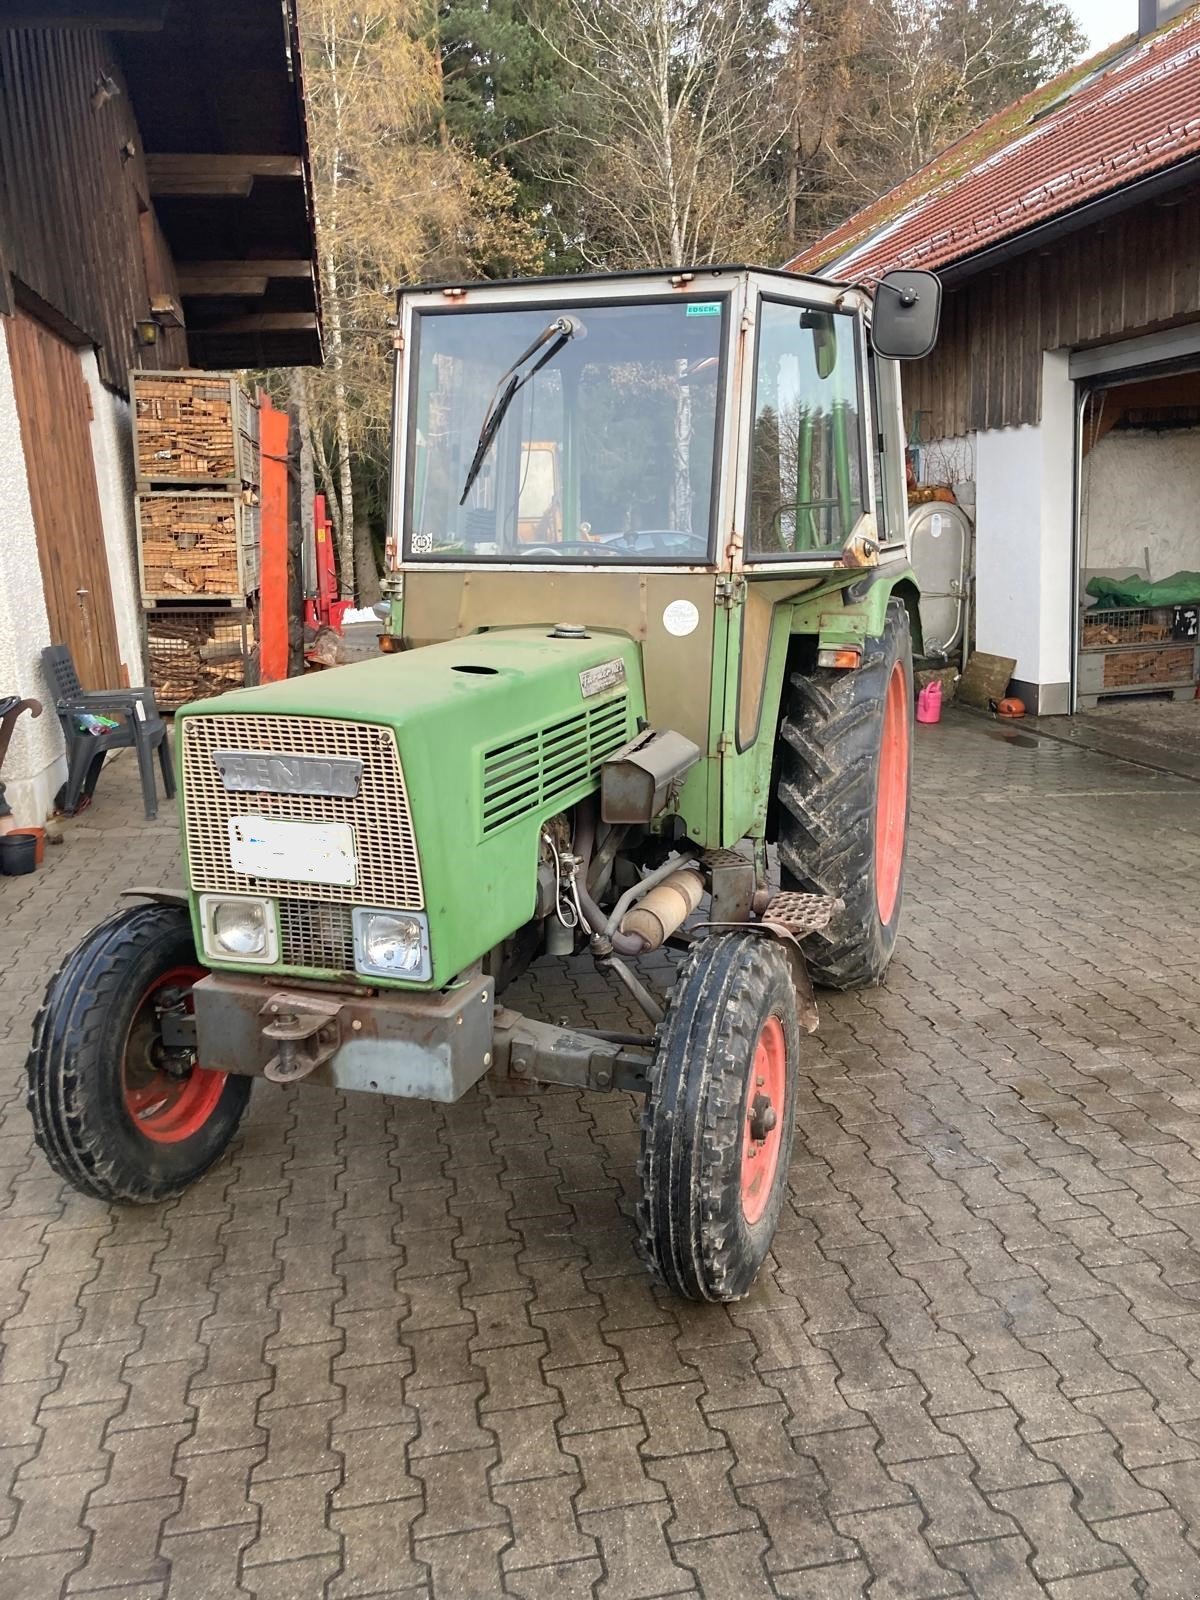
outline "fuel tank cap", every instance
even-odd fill
[[[587,639],[591,636],[585,626],[579,623],[567,623],[559,622],[548,637],[564,639]]]

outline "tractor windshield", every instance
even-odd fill
[[[459,561],[565,560],[580,563],[705,563],[709,558],[727,299],[672,300],[571,306],[568,337],[547,335],[560,325],[546,305],[419,312],[414,318],[405,528],[405,557]]]

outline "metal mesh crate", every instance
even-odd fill
[[[235,375],[185,370],[133,374],[134,435],[138,482],[143,488],[153,484],[197,487],[255,485],[260,482],[259,413]]]
[[[216,598],[243,599],[259,589],[260,512],[252,491],[176,491],[139,492],[135,503],[143,601],[153,602],[194,596],[197,602]]]
[[[1083,612],[1080,644],[1083,651],[1106,650],[1128,646],[1144,646],[1171,642],[1173,615],[1172,607],[1129,607],[1125,608],[1094,608]]]
[[[196,608],[164,606],[146,612],[148,675],[160,709],[172,712],[192,700],[208,697],[255,681],[257,652],[254,613],[246,608]]]

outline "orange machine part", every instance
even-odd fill
[[[259,614],[259,676],[262,683],[284,680],[288,674],[288,471],[287,466],[289,414],[274,407],[266,394],[261,396],[260,419],[261,467],[261,561]]]

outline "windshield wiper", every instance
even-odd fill
[[[570,317],[563,316],[552,322],[499,378],[484,418],[460,498],[460,507],[464,504],[515,395],[574,337],[583,331],[582,324]],[[549,347],[523,377],[519,372],[525,363],[549,342]]]

